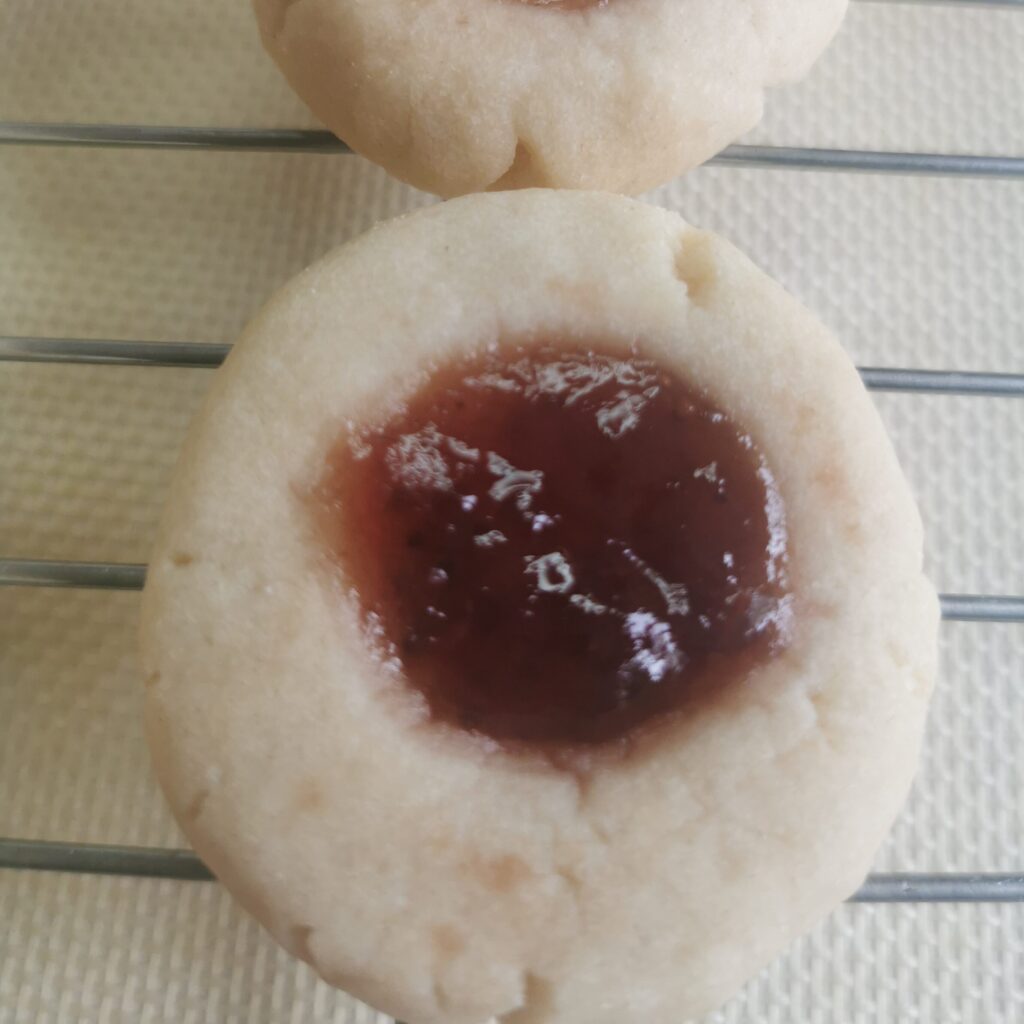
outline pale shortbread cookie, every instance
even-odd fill
[[[144,595],[142,633],[149,737],[159,778],[183,829],[220,879],[278,940],[332,983],[412,1024],[473,1024],[494,1015],[514,1024],[673,1024],[712,1008],[858,886],[906,794],[915,767],[935,666],[937,601],[922,573],[922,531],[915,505],[875,409],[848,358],[822,324],[729,244],[659,209],[603,194],[528,191],[460,199],[383,226],[316,263],[272,299],[234,348],[190,434],[173,485]],[[774,470],[788,519],[796,627],[793,644],[720,703],[675,722],[638,756],[571,774],[425,721],[421,703],[398,687],[365,638],[355,603],[329,571],[306,497],[346,419],[377,420],[439,360],[503,338],[640,346],[700,386],[755,438]]]
[[[662,183],[714,155],[760,120],[765,89],[801,77],[835,34],[848,0],[613,0],[579,10],[525,0],[253,0],[265,46],[297,92],[324,123],[356,150],[414,186],[448,196],[489,189],[537,186],[582,188],[637,193]]]

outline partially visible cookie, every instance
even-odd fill
[[[705,161],[760,120],[765,89],[801,77],[836,32],[848,0],[569,0],[253,0],[265,46],[297,92],[325,124],[356,150],[414,186],[446,196],[485,190],[541,186],[639,193]]]
[[[914,771],[935,670],[937,597],[922,573],[921,521],[882,424],[851,362],[821,324],[730,245],[664,211],[608,194],[527,191],[454,200],[380,227],[315,264],[274,297],[233,349],[190,433],[173,482],[143,597],[142,644],[148,735],[158,776],[181,826],[218,877],[279,941],[333,984],[410,1024],[476,1024],[494,1015],[509,1024],[676,1024],[713,1008],[858,886],[905,796]]]

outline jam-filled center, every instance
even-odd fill
[[[387,658],[398,659],[406,685],[423,694],[433,718],[507,743],[594,745],[621,738],[650,720],[690,706],[742,678],[786,644],[790,627],[785,512],[770,468],[754,440],[694,386],[649,359],[553,346],[507,346],[444,367],[383,425],[355,429],[338,442],[316,495],[331,554],[359,599],[369,630]]]

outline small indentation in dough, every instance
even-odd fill
[[[266,33],[276,42],[283,33],[291,10],[298,4],[300,0],[260,0],[257,12],[261,20],[266,17]]]
[[[848,543],[854,546],[861,546],[865,540],[864,530],[856,515],[848,514],[857,507],[856,496],[848,478],[838,464],[830,462],[820,465],[814,474],[813,480],[831,506],[838,512],[846,513],[846,518],[840,523],[840,527]]]
[[[567,885],[574,896],[578,896],[582,890],[583,886],[582,880],[577,872],[571,866],[558,866],[555,870],[558,875]]]
[[[689,231],[683,235],[675,257],[675,272],[678,279],[686,288],[690,302],[699,307],[706,306],[717,281],[717,272],[712,251],[713,240],[711,235],[705,232]]]
[[[144,686],[148,689],[156,686],[161,681],[161,675],[160,671],[154,671],[144,678]]]
[[[432,933],[434,949],[442,960],[449,960],[463,951],[466,947],[466,940],[458,930],[450,925],[439,925],[434,928]]]
[[[838,607],[833,603],[817,600],[806,600],[802,603],[800,612],[801,616],[805,616],[828,621],[836,619],[839,613]]]
[[[600,820],[592,815],[589,815],[587,820],[594,838],[604,846],[611,846],[613,843],[613,835],[610,829]]]
[[[524,991],[522,1004],[515,1010],[500,1016],[498,1020],[503,1024],[532,1024],[536,1021],[546,1020],[551,1017],[555,1008],[554,987],[548,980],[528,970],[524,976]]]
[[[486,887],[496,892],[506,892],[518,886],[532,876],[533,872],[527,863],[517,856],[511,854],[492,858],[481,858],[470,864],[470,869]]]
[[[314,961],[310,961],[311,965],[329,986],[349,993],[354,989],[360,988],[360,975],[340,970],[329,970]]]
[[[183,812],[183,816],[187,821],[192,822],[198,819],[210,795],[209,789],[201,789],[194,797],[186,807]]]
[[[432,856],[436,857],[445,856],[451,851],[455,844],[450,835],[437,833],[425,839],[424,844],[425,848],[429,849]]]
[[[896,639],[889,639],[885,646],[894,666],[902,670],[908,667],[910,663],[907,649],[901,641]]]
[[[865,535],[860,523],[854,520],[849,520],[844,525],[844,533],[848,542],[853,546],[859,546],[863,544],[865,540]]]
[[[929,671],[918,668],[914,668],[910,670],[911,692],[913,696],[922,700],[927,701],[932,691],[934,683],[933,673]]]
[[[432,993],[434,1002],[437,1008],[441,1013],[446,1015],[450,1012],[452,1001],[445,990],[443,982],[435,977],[432,981]]]
[[[311,949],[311,937],[314,930],[312,926],[300,924],[293,926],[290,930],[290,947],[292,954],[310,965],[315,965],[315,958]]]
[[[803,404],[795,406],[795,415],[797,428],[802,431],[806,431],[815,427],[819,418],[817,410],[811,405]]]
[[[848,496],[848,489],[841,469],[833,463],[825,463],[818,467],[813,478],[815,483],[824,493],[829,500],[838,504],[844,504]]]
[[[305,780],[298,785],[294,799],[294,809],[301,813],[319,813],[325,808],[326,799],[323,789],[317,781],[311,778]]]
[[[539,180],[536,171],[534,156],[530,148],[523,140],[519,139],[515,148],[513,157],[506,171],[495,180],[487,189],[495,191],[516,189],[538,184]]]
[[[820,692],[811,692],[807,697],[809,705],[814,717],[812,733],[818,737],[825,747],[833,751],[837,748],[832,733],[832,720],[826,696]]]
[[[567,277],[553,276],[546,280],[547,288],[560,299],[577,305],[587,310],[593,309],[601,297],[599,289],[591,281],[578,280]]]
[[[171,555],[172,564],[177,567],[185,567],[191,565],[195,562],[195,556],[186,552],[176,552]]]

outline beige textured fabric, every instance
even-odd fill
[[[0,150],[0,333],[229,340],[274,287],[320,253],[379,219],[428,201],[353,157]],[[860,364],[1020,370],[1024,335],[1024,189],[1014,182],[974,182],[704,168],[653,195],[694,223],[726,233],[832,325]],[[0,1022],[186,1022],[192,1024],[374,1021],[376,1016],[316,982],[247,921],[216,886],[0,871]],[[0,591],[0,834],[176,846],[180,841],[150,776],[139,727],[140,697],[134,653],[135,595]],[[0,119],[287,125],[310,123],[260,48],[246,0],[0,0]],[[209,378],[203,371],[0,366],[0,550],[4,555],[144,560],[176,446]],[[834,46],[804,84],[778,93],[754,139],[761,142],[1024,153],[1024,17],[1010,11],[856,3]],[[716,1024],[892,1024],[915,1019],[953,1024],[1015,1024],[1024,1017],[1024,906],[847,906],[710,1020]],[[917,790],[877,865],[880,870],[1005,870],[1024,866],[1024,629],[966,623],[943,628],[943,669]],[[930,568],[940,590],[999,593],[1024,591],[1024,402],[892,395],[877,398],[923,508]]]

